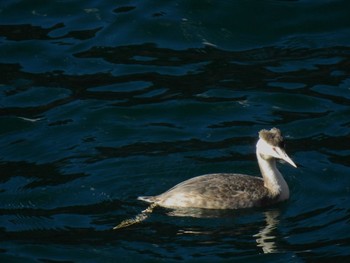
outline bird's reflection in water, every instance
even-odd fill
[[[271,210],[263,212],[265,219],[265,224],[257,233],[253,235],[257,244],[257,247],[261,248],[264,254],[275,253],[279,252],[276,241],[275,231],[279,223],[279,219],[278,218],[281,213],[277,210]],[[171,216],[184,217],[207,218],[235,218],[238,216],[247,215],[250,213],[243,212],[235,215],[229,210],[219,210],[197,209],[187,209],[177,209],[169,211],[167,215]],[[213,235],[213,230],[204,229],[200,227],[196,228],[192,228],[184,229],[179,230],[178,235]],[[237,238],[237,234],[245,235],[244,230],[249,232],[253,229],[251,227],[239,226],[238,229],[233,229],[229,230],[227,229],[215,230],[216,233],[221,232],[221,235],[235,235]],[[253,224],[255,229],[256,225],[257,224]]]
[[[265,254],[270,253],[274,253],[279,252],[275,242],[276,238],[274,234],[274,230],[275,230],[279,222],[279,211],[277,210],[270,210],[272,211],[267,211],[264,213],[265,215],[266,226],[264,227],[256,234],[253,236],[256,238],[257,246],[262,248],[262,249]]]
[[[248,222],[244,224],[236,224],[232,225],[232,221],[230,220],[229,225],[221,225],[222,221],[215,223],[209,227],[197,226],[185,227],[178,230],[177,235],[207,236],[210,239],[201,240],[201,244],[214,244],[221,243],[227,237],[231,237],[238,238],[239,242],[237,243],[242,243],[242,239],[247,240],[247,239],[251,240],[251,237],[255,238],[258,248],[262,250],[264,254],[280,252],[276,244],[276,237],[274,234],[279,222],[278,218],[280,214],[278,210],[270,210],[262,212],[265,218],[265,223],[258,222]],[[176,217],[187,217],[207,219],[222,219],[227,218],[232,220],[251,215],[256,214],[256,210],[232,210],[192,208],[177,208],[175,209],[165,209],[165,213],[169,216]],[[145,220],[150,216],[156,206],[155,204],[151,204],[149,207],[133,218],[125,220],[115,227],[113,229],[119,229],[143,222]],[[261,226],[257,233],[257,223]],[[250,234],[248,233],[255,233],[257,234]]]

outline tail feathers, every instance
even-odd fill
[[[155,196],[140,196],[136,199],[149,203],[155,203],[157,201]]]

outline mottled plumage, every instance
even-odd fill
[[[229,174],[221,173],[219,174],[211,174],[198,176],[185,181],[175,186],[169,190],[157,196],[146,197],[146,196],[138,198],[141,200],[152,203],[156,203],[161,206],[170,208],[183,207],[217,209],[233,209],[257,206],[264,206],[274,201],[276,197],[269,193],[268,189],[264,187],[264,182],[262,178],[258,177],[249,176],[241,174]]]
[[[217,209],[232,209],[263,206],[285,200],[289,198],[289,188],[283,177],[276,167],[275,158],[282,159],[296,167],[294,163],[284,151],[284,142],[280,130],[275,127],[270,130],[262,130],[258,133],[260,138],[257,144],[256,153],[259,165],[263,178],[240,174],[225,173],[213,174],[198,176],[180,183],[162,194],[155,196],[142,196],[137,199],[165,207],[174,208],[194,208]]]

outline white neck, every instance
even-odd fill
[[[281,173],[277,170],[275,158],[264,159],[260,154],[258,151],[256,153],[260,170],[264,180],[264,185],[269,191],[273,196],[279,196],[278,199],[280,201],[285,200],[289,198],[289,188]]]

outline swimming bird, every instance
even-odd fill
[[[231,173],[217,173],[198,176],[179,183],[164,193],[154,196],[140,196],[138,199],[152,204],[152,206],[159,206],[167,208],[192,208],[215,209],[235,209],[253,207],[260,207],[283,201],[288,199],[290,194],[288,186],[282,175],[276,167],[276,159],[283,160],[296,168],[297,166],[287,154],[284,148],[284,140],[280,130],[276,128],[268,130],[264,129],[259,132],[259,139],[256,145],[256,155],[261,173],[263,177],[250,176],[250,175]]]

